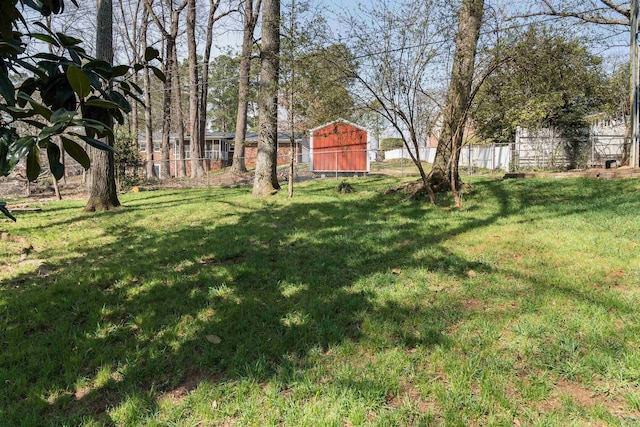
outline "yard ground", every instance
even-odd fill
[[[358,425],[536,425],[640,425],[640,242],[638,238],[639,180],[549,179],[507,180],[469,177],[462,210],[450,209],[451,201],[443,197],[438,208],[384,191],[399,184],[400,178],[374,176],[348,180],[355,192],[340,195],[332,178],[299,183],[292,201],[283,194],[255,200],[244,187],[160,190],[121,195],[124,207],[108,213],[81,213],[84,199],[42,203],[40,212],[20,213],[18,222],[0,221],[0,230],[28,239],[35,249],[22,261],[19,243],[0,242],[0,420],[6,425],[160,426],[171,425],[285,425],[289,426]]]

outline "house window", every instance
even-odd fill
[[[139,147],[139,151],[142,152],[146,152],[146,142],[140,142]]]
[[[184,146],[185,154],[185,160],[191,159],[191,154],[190,143],[186,142],[185,142]]]
[[[154,152],[160,152],[160,143],[154,143]]]
[[[212,145],[213,147],[213,142],[210,140],[206,140],[205,143],[204,159],[210,159],[214,158],[213,154],[213,150]]]

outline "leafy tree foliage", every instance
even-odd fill
[[[615,96],[602,67],[602,60],[588,52],[587,48],[578,41],[544,27],[531,27],[527,32],[518,35],[493,49],[493,54],[508,58],[486,81],[478,95],[474,118],[478,130],[483,137],[498,142],[512,142],[517,126],[536,128],[544,126],[554,126],[569,138],[579,138],[588,114],[600,111],[607,103],[611,104],[610,110],[614,109]]]
[[[86,53],[80,44],[80,40],[51,30],[40,22],[33,23],[41,32],[20,30],[27,25],[21,8],[33,10],[44,17],[64,11],[64,0],[20,1],[20,8],[15,0],[3,5],[3,17],[0,22],[0,174],[5,177],[11,172],[20,159],[27,157],[27,178],[34,181],[40,173],[40,150],[46,149],[50,169],[55,178],[61,178],[64,172],[60,149],[52,140],[59,136],[65,151],[85,168],[89,168],[90,160],[83,148],[78,144],[79,139],[98,149],[109,150],[114,149],[96,138],[113,138],[113,132],[109,124],[113,122],[124,123],[124,115],[130,111],[130,104],[126,97],[136,98],[141,89],[121,79],[131,71],[129,66],[112,66],[105,61],[97,60]],[[34,49],[27,49],[30,41],[37,41],[54,46],[59,54],[39,52],[31,53]],[[155,49],[149,49],[145,56],[147,61],[154,59],[158,53]],[[15,83],[11,77],[23,76]]]
[[[395,149],[402,148],[404,144],[404,140],[401,138],[385,138],[380,141],[380,150],[384,150],[383,151]]]
[[[349,120],[353,119],[354,100],[350,92],[350,88],[354,81],[352,73],[345,73],[344,70],[355,70],[357,65],[352,53],[344,44],[332,44],[307,53],[297,58],[300,65],[296,83],[297,89],[294,98],[296,115],[298,116],[298,129],[310,129],[341,117]]]
[[[209,113],[212,129],[217,131],[232,132],[235,130],[235,124],[237,116],[238,104],[239,58],[234,58],[228,55],[221,55],[213,59],[210,65],[209,78],[209,85],[208,103],[212,107]]]

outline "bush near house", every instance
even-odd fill
[[[380,145],[380,150],[383,151],[391,150],[401,148],[403,147],[403,140],[400,138],[385,138],[381,140]]]

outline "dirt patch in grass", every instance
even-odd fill
[[[425,400],[420,392],[412,382],[404,382],[400,384],[400,389],[397,394],[389,393],[386,398],[386,404],[395,409],[399,408],[405,404],[410,404],[416,407],[417,411],[422,414],[429,412],[436,413],[438,408],[435,402]]]
[[[220,382],[222,378],[221,374],[212,375],[196,370],[194,370],[187,373],[181,383],[176,387],[161,394],[158,398],[158,400],[167,400],[174,405],[178,404],[184,401],[191,391],[195,390],[201,382],[208,381],[216,383]]]
[[[580,407],[587,409],[597,406],[604,408],[613,416],[617,418],[624,417],[631,417],[635,415],[628,411],[625,406],[620,397],[611,392],[603,393],[599,393],[582,385],[560,378],[555,385],[555,389],[550,396],[538,409],[546,412],[559,409],[564,406],[562,401],[566,398],[570,398]],[[603,423],[593,425],[607,425]]]
[[[211,266],[219,266],[239,264],[244,262],[244,256],[240,255],[232,256],[226,258],[218,259],[211,257],[204,257],[200,262],[199,260],[198,265],[202,267]]]
[[[515,302],[507,302],[500,304],[488,305],[483,303],[480,299],[474,298],[463,301],[465,311],[488,312],[505,312],[518,309],[518,304]]]

